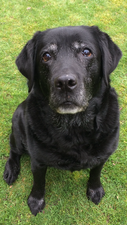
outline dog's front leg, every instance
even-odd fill
[[[45,206],[45,202],[44,198],[45,192],[45,176],[47,168],[46,166],[38,166],[38,165],[36,166],[32,164],[32,170],[33,174],[34,182],[31,193],[30,194],[28,198],[28,205],[32,213],[32,214],[36,216],[37,214],[38,213],[42,211]]]
[[[100,181],[101,170],[102,170],[104,164],[101,164],[99,165],[94,168],[90,170],[90,175],[88,183],[87,191],[87,195],[88,199],[92,199],[90,200],[96,204],[99,204],[100,200],[101,200],[105,193]]]

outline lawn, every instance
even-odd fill
[[[127,118],[127,27],[127,0],[68,0],[26,0],[1,0],[0,9],[0,47],[1,51],[0,58],[0,225],[22,224],[37,225],[43,224],[48,225],[127,225]],[[15,60],[24,45],[32,36],[36,31],[61,26],[66,26],[68,25],[97,25],[103,31],[108,33],[112,39],[122,50],[123,56],[116,70],[113,72],[111,77],[112,85],[117,91],[119,97],[120,113],[120,126],[121,124],[119,145],[116,151],[109,159],[103,168],[101,180],[105,190],[106,194],[98,206],[87,200],[86,195],[86,186],[89,174],[89,170],[76,172],[63,171],[50,168],[48,169],[46,179],[46,206],[44,210],[35,217],[31,214],[27,204],[27,198],[31,189],[33,180],[30,165],[30,160],[28,156],[24,156],[21,161],[21,171],[17,181],[12,186],[8,186],[3,180],[3,173],[5,164],[9,154],[9,137],[11,130],[11,118],[18,104],[24,100],[28,94],[26,80],[18,71],[15,64]]]

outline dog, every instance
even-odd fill
[[[110,85],[110,75],[117,66],[122,54],[119,48],[106,33],[100,31],[98,27],[94,26],[72,26],[68,27],[61,27],[47,30],[42,32],[36,32],[31,40],[29,40],[15,61],[20,73],[27,78],[29,93],[27,99],[20,104],[14,113],[12,120],[12,132],[10,136],[10,155],[5,167],[4,176],[4,180],[10,185],[16,180],[20,171],[20,158],[24,152],[29,153],[31,160],[31,167],[34,181],[32,189],[28,199],[28,205],[33,215],[37,215],[37,213],[41,212],[45,205],[45,178],[47,166],[72,171],[90,168],[90,174],[86,191],[88,199],[90,199],[97,205],[105,194],[100,179],[101,171],[104,164],[112,153],[116,150],[118,144],[119,134],[119,108],[116,91]]]

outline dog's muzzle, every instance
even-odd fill
[[[51,90],[50,105],[57,113],[62,114],[74,114],[85,110],[88,105],[88,102],[86,98],[84,102],[84,99],[85,93],[83,81],[80,85],[79,83],[76,76],[72,74],[65,74],[67,75],[62,75],[54,79],[53,84],[53,89],[51,84]]]

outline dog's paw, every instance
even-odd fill
[[[38,199],[34,197],[33,197],[30,195],[28,199],[28,205],[32,213],[32,214],[36,216],[37,214],[38,213],[42,211],[45,206],[45,202],[44,198]]]
[[[8,185],[11,185],[17,178],[20,171],[20,164],[18,164],[13,160],[10,158],[9,158],[5,166],[5,170],[3,176],[4,179]]]
[[[89,187],[87,189],[87,195],[88,199],[89,199],[94,203],[97,205],[98,205],[102,198],[105,194],[104,190],[102,186],[99,187],[95,189],[93,189]]]

